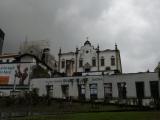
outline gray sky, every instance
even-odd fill
[[[0,0],[0,27],[4,30],[6,34],[4,46],[4,52],[16,52],[19,48],[20,43],[24,41],[26,35],[29,40],[40,40],[47,39],[51,41],[51,47],[52,53],[56,55],[58,51],[59,47],[62,47],[62,51],[70,51],[75,50],[75,46],[82,46],[87,36],[88,36],[93,45],[97,46],[98,43],[101,49],[114,49],[115,42],[117,43],[121,53],[123,72],[142,72],[148,69],[152,72],[160,59],[159,45],[160,43],[160,0]]]

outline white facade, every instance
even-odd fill
[[[151,93],[151,82],[155,82],[158,86],[158,91],[157,91],[159,94],[159,82],[158,73],[130,73],[132,74],[112,75],[89,76],[71,77],[51,78],[47,79],[43,78],[41,79],[32,79],[31,82],[31,88],[37,88],[39,92],[39,95],[42,96],[47,94],[46,86],[51,86],[52,88],[50,92],[50,95],[54,98],[62,98],[71,97],[74,99],[79,99],[80,96],[78,86],[84,85],[84,87],[82,91],[86,100],[90,100],[92,96],[92,93],[95,94],[97,100],[105,100],[106,96],[106,94],[110,94],[110,96],[107,96],[113,99],[117,99],[121,98],[120,94],[120,90],[118,86],[119,83],[125,84],[126,92],[126,98],[122,98],[125,99],[136,99],[138,96],[138,89],[142,89],[137,87],[137,83],[142,83],[143,87],[142,86],[143,93],[142,98],[145,100],[150,100],[149,102],[151,101],[153,96],[150,94],[153,94],[153,90]],[[66,86],[65,91],[66,89],[66,92],[62,91],[64,86]],[[144,104],[150,104],[145,102],[144,102]],[[94,85],[92,90],[91,86]],[[105,88],[105,86],[107,87],[109,88]]]
[[[111,71],[117,71],[118,73],[122,73],[121,60],[120,56],[120,52],[117,47],[117,45],[115,46],[115,50],[109,50],[111,49],[102,50],[104,51],[99,50],[99,46],[96,48],[94,48],[88,40],[83,44],[85,45],[80,48],[80,49],[77,48],[75,52],[63,53],[62,52],[60,48],[59,54],[59,58],[58,62],[59,64],[58,69],[60,73],[65,73],[68,75],[66,76],[71,76],[75,73],[80,73],[93,72],[97,73],[95,72],[111,73],[109,72],[114,73]]]

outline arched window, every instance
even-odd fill
[[[65,60],[63,59],[61,63],[61,68],[65,68]]]
[[[105,60],[103,56],[101,58],[101,66],[105,66]]]
[[[95,67],[96,65],[96,58],[94,56],[92,59],[92,66]]]
[[[111,66],[115,66],[115,57],[113,55],[111,58]]]
[[[83,59],[81,57],[79,60],[79,67],[82,67],[83,65]]]

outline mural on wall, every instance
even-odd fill
[[[17,69],[15,71],[15,77],[19,78],[19,85],[24,85],[24,81],[27,79],[28,75],[28,67],[26,67],[22,69],[20,67],[22,66],[18,65],[17,64]]]
[[[0,64],[0,85],[11,85],[15,83],[17,85],[28,85],[29,83],[29,76],[30,64],[26,63],[20,63],[18,64]]]

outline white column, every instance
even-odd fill
[[[78,99],[78,85],[76,79],[74,79],[73,87],[72,91],[73,89],[73,97],[76,99]]]
[[[112,96],[114,97],[118,97],[118,93],[117,80],[116,82],[112,82]]]
[[[127,87],[127,95],[128,99],[130,97],[136,97],[136,90],[135,81],[133,81],[129,80],[131,81],[126,81]]]
[[[54,93],[53,94],[55,98],[62,98],[62,92],[61,85],[54,85],[54,89],[53,87],[54,91]]]
[[[103,81],[101,80],[97,82],[97,88],[98,94],[97,92],[98,96],[98,99],[104,99],[104,88]]]
[[[85,96],[86,100],[90,100],[90,87],[88,83],[86,83],[86,84],[85,88],[86,86],[85,92]]]
[[[73,79],[73,81],[69,83],[69,96],[70,96],[76,99],[78,98],[78,90],[77,83],[75,79]]]
[[[151,96],[150,87],[150,82],[148,80],[144,82],[144,91],[145,93],[144,92],[145,97],[150,97]]]

